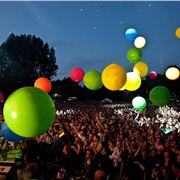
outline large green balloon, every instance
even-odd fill
[[[55,118],[56,113],[55,106],[52,99],[51,98],[47,93],[37,88],[33,87],[24,87],[17,90],[11,94],[5,102],[3,112],[5,121],[10,129],[15,133],[21,136],[26,137],[32,137],[37,136],[42,134],[48,130],[52,124]]]
[[[86,87],[91,90],[97,90],[101,88],[102,88],[103,83],[102,85],[101,75],[98,71],[94,70],[90,70],[92,71],[88,71],[85,75],[83,79],[83,81]]]
[[[127,59],[132,63],[136,63],[140,61],[143,55],[141,50],[137,48],[134,48],[130,49],[127,53]]]
[[[170,102],[171,96],[170,92],[166,87],[162,86],[157,86],[155,87],[151,90],[149,94],[149,98],[152,103],[157,106],[162,106],[166,105]]]

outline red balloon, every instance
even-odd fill
[[[157,75],[156,71],[151,71],[149,76],[150,76],[151,79],[155,79],[157,76]]]
[[[74,81],[80,83],[78,82],[82,81],[85,74],[84,70],[81,68],[73,68],[70,73],[70,78]]]
[[[52,86],[50,81],[46,78],[45,77],[41,77],[37,79],[34,84],[34,87],[38,88],[46,92],[47,93],[49,93],[51,89]]]
[[[0,103],[3,103],[4,101],[4,96],[2,92],[0,92]]]

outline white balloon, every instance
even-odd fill
[[[144,37],[140,36],[136,38],[134,42],[135,47],[138,48],[143,48],[144,47],[146,43],[146,39]]]
[[[171,67],[167,69],[165,73],[166,77],[170,80],[175,80],[179,78],[180,74],[179,68],[178,70],[176,67]]]

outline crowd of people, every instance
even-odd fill
[[[73,101],[75,102],[56,102],[57,114],[55,121],[49,130],[44,134],[34,138],[27,138],[16,144],[8,142],[4,139],[1,140],[1,152],[5,154],[8,150],[8,145],[12,148],[18,148],[22,149],[22,153],[21,162],[18,167],[18,179],[60,180],[63,179],[67,180],[71,179],[98,180],[102,179],[113,180],[127,179],[128,180],[176,180],[180,179],[180,143],[179,139],[180,135],[180,107],[178,104],[170,107],[167,106],[158,108],[149,104],[146,109],[140,112],[135,110],[130,104],[119,104],[89,101],[85,102]]]

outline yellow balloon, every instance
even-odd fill
[[[171,67],[167,69],[165,73],[166,77],[170,80],[175,80],[179,78],[180,74],[180,73],[179,69],[178,69],[174,67]]]
[[[134,91],[138,89],[140,87],[141,83],[141,78],[137,73],[133,72],[128,72],[127,75],[127,79],[125,84],[125,88],[130,91]]]
[[[140,36],[136,38],[134,42],[135,47],[138,48],[143,48],[144,47],[146,43],[146,39],[144,37]]]
[[[126,81],[126,72],[124,68],[117,64],[111,64],[106,67],[105,68],[102,73],[102,81],[105,87],[110,90],[114,91],[118,90],[123,87]]]
[[[176,30],[175,35],[176,33],[176,38],[180,38],[180,28],[179,26]]]
[[[123,87],[118,90],[122,91],[126,89],[125,84]]]
[[[142,77],[144,77],[148,72],[148,67],[146,63],[142,62],[139,62],[135,64],[133,68],[133,72],[137,73],[138,74]]]

